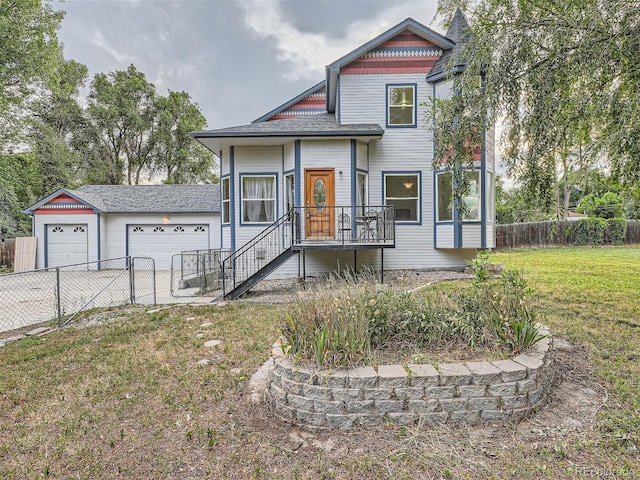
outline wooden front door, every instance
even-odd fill
[[[314,238],[325,239],[330,238],[334,238],[335,198],[335,176],[334,169],[305,169],[305,207],[304,211],[305,219],[305,236],[307,239]]]

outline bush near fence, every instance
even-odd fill
[[[502,249],[532,247],[559,246],[593,244],[640,244],[640,220],[635,220],[609,219],[603,232],[601,232],[601,224],[597,226],[595,236],[591,236],[588,232],[592,230],[594,226],[590,218],[574,221],[552,221],[497,225],[496,230],[496,249]],[[626,232],[623,231],[626,222]]]

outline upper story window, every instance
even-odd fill
[[[276,183],[274,174],[272,175],[242,176],[242,215],[243,223],[270,223],[275,221],[276,201]]]
[[[420,176],[417,174],[385,174],[384,178],[385,200],[385,205],[391,205],[395,206],[395,210],[396,220],[400,222],[418,222],[420,219]]]
[[[437,222],[453,221],[453,200],[452,175],[449,171],[437,174],[436,189],[436,195],[437,203],[436,208]],[[469,192],[464,198],[467,210],[467,214],[460,219],[463,221],[480,221],[481,217],[481,208],[480,171],[468,172],[469,184]]]
[[[416,85],[387,85],[387,127],[412,127],[416,126]]]
[[[226,177],[221,180],[221,186],[222,208],[222,223],[226,224],[230,223],[230,181],[229,177]]]

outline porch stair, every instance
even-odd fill
[[[263,267],[227,293],[225,293],[224,298],[232,300],[240,297],[246,293],[252,288],[282,265],[299,252],[290,247],[289,247]]]
[[[293,247],[293,239],[296,222],[296,215],[292,209],[248,242],[225,258],[222,263],[223,271],[223,295],[225,299],[237,299],[277,269],[298,252]]]

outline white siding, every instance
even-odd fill
[[[105,224],[103,232],[106,243],[103,247],[104,254],[103,259],[123,257],[127,255],[127,225],[154,225],[163,224],[168,226],[177,225],[208,225],[209,235],[209,248],[219,248],[220,244],[219,230],[220,224],[220,214],[214,214],[209,215],[203,214],[171,214],[170,218],[167,222],[164,214],[101,214],[105,219]]]
[[[284,171],[292,171],[295,167],[295,142],[292,142],[284,146],[283,161],[283,167]]]
[[[304,196],[305,189],[304,180],[304,170],[308,168],[335,168],[335,205],[351,205],[351,185],[350,180],[351,158],[351,144],[349,140],[334,140],[332,141],[301,141],[301,197],[303,202],[305,201]]]
[[[357,155],[356,168],[358,169],[367,171],[369,166],[368,163],[368,145],[362,142],[358,142],[357,147]]]
[[[436,231],[437,236],[436,241],[437,248],[454,248],[454,229],[453,224],[446,224],[444,225],[438,225]]]
[[[71,214],[58,215],[36,214],[34,217],[34,230],[33,235],[37,237],[36,260],[36,268],[39,269],[45,268],[45,251],[47,247],[45,244],[45,232],[48,225],[87,225],[87,250],[89,263],[98,259],[97,224],[97,214],[81,214],[77,215]]]

